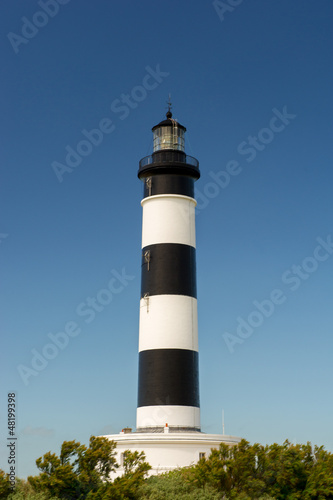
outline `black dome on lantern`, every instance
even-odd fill
[[[166,118],[167,119],[163,120],[152,128],[152,131],[160,127],[172,126],[176,126],[181,129],[185,132],[186,130],[186,128],[174,119],[172,119],[172,115],[171,111],[168,111],[166,114]]]

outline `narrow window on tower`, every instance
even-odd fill
[[[199,460],[206,458],[206,453],[204,452],[199,452]]]
[[[148,195],[151,196],[152,192],[152,179],[151,177],[147,177],[146,180],[146,185],[148,189]]]
[[[143,298],[144,298],[145,301],[147,306],[147,313],[149,313],[149,293],[145,293]]]
[[[144,255],[145,263],[147,263],[147,271],[149,271],[150,265],[149,267],[150,261],[150,251],[148,250],[146,251],[145,251]]]

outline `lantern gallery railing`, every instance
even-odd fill
[[[177,163],[186,164],[191,166],[198,170],[199,170],[199,163],[197,159],[186,154],[181,152],[175,151],[166,151],[164,150],[145,157],[140,160],[139,165],[139,170],[148,165],[168,163]]]

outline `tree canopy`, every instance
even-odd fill
[[[111,481],[110,474],[119,467],[115,458],[115,442],[92,436],[88,447],[75,441],[64,441],[59,455],[49,452],[35,461],[40,472],[39,476],[29,477],[27,481],[18,480],[15,492],[10,491],[10,483],[6,474],[0,470],[0,499],[17,500],[106,500],[135,499],[158,500],[272,500],[333,500],[333,455],[318,446],[295,444],[286,441],[282,444],[263,445],[250,443],[244,440],[231,448],[222,442],[218,449],[212,450],[208,458],[202,458],[197,464],[157,476],[146,477],[151,467],[145,460],[145,453],[126,451],[124,455],[124,475]]]
[[[278,500],[294,500],[298,499],[311,500],[333,499],[333,455],[320,447],[312,447],[310,443],[304,445],[292,444],[287,440],[281,445],[275,444],[264,446],[258,444],[250,445],[247,441],[243,440],[237,445],[232,448],[221,442],[219,449],[212,451],[208,459],[203,458],[195,466],[184,471],[185,479],[202,488],[209,484],[217,491],[221,492],[228,499],[236,499],[245,494],[244,498],[257,499],[266,495]]]
[[[92,436],[88,447],[75,441],[66,441],[62,444],[59,457],[54,453],[49,452],[35,461],[40,472],[38,476],[29,476],[27,484],[21,483],[15,492],[8,496],[8,492],[2,497],[11,500],[19,500],[31,496],[31,500],[53,500],[62,499],[67,500],[102,499],[135,498],[136,491],[143,480],[147,472],[151,467],[145,460],[144,453],[125,451],[124,456],[124,476],[111,481],[111,475],[119,466],[116,461],[115,454],[116,443],[105,438]],[[20,496],[24,487],[26,496]],[[1,484],[4,484],[5,476]]]

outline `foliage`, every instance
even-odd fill
[[[196,465],[176,470],[166,474],[146,478],[150,465],[146,462],[144,453],[127,451],[124,454],[124,474],[111,482],[110,475],[118,466],[115,459],[115,443],[104,438],[90,437],[89,448],[75,441],[64,442],[59,456],[49,452],[36,461],[40,474],[25,481],[18,480],[15,491],[11,493],[8,476],[0,470],[0,499],[17,500],[123,500],[127,499],[168,500],[333,500],[333,454],[327,452],[321,447],[295,444],[285,441],[282,445],[274,444],[267,446],[257,444],[251,445],[244,440],[232,447],[223,443],[206,458],[201,459]]]
[[[187,479],[185,469],[177,469],[177,470],[158,476],[152,476],[141,486],[138,492],[139,494],[138,498],[149,500],[167,500],[171,499],[176,500],[218,500],[222,499],[222,495],[209,485],[202,487],[198,487],[190,483]]]
[[[53,453],[49,452],[36,460],[37,467],[41,472],[40,476],[28,477],[28,481],[36,491],[48,491],[50,495],[70,500],[83,499],[92,491],[97,491],[104,481],[110,481],[110,473],[116,469],[117,465],[114,450],[117,444],[103,437],[97,437],[91,436],[88,448],[75,441],[66,441],[62,444],[60,456],[59,457]]]
[[[201,459],[194,467],[187,469],[187,480],[191,482],[200,488],[210,484],[216,491],[222,492],[226,499],[257,499],[265,495],[278,500],[295,500],[299,499],[312,500],[333,499],[333,455],[316,446],[313,451],[310,443],[303,445],[292,445],[288,440],[281,445],[275,444],[264,447],[258,444],[251,445],[243,439],[237,446],[229,447],[222,442],[218,450],[212,450],[208,459]]]
[[[314,451],[314,463],[312,467],[307,481],[307,485],[304,497],[305,500],[314,500],[333,499],[333,455],[327,452],[321,447],[315,446]]]
[[[60,456],[50,452],[36,460],[37,467],[42,472],[37,476],[28,478],[29,486],[36,492],[41,495],[46,492],[48,496],[36,497],[36,500],[46,500],[51,496],[66,500],[73,500],[126,499],[137,498],[137,492],[151,466],[145,460],[144,453],[125,451],[124,456],[124,475],[111,482],[111,473],[115,471],[118,466],[115,457],[115,451],[116,443],[105,438],[91,436],[88,448],[75,441],[66,441],[62,444]]]
[[[10,492],[9,496],[3,497],[9,500],[60,500],[56,497],[51,497],[47,491],[40,492],[36,492],[29,482],[21,479],[16,480],[15,490]]]
[[[138,491],[144,480],[147,473],[152,467],[145,461],[145,453],[136,451],[132,452],[128,450],[124,454],[124,460],[123,464],[124,468],[124,475],[115,479],[112,483],[107,483],[101,486],[96,493],[92,493],[87,496],[87,500],[108,500],[135,499],[140,498]]]
[[[8,476],[4,471],[0,469],[0,499],[6,499],[11,491],[11,484]]]

